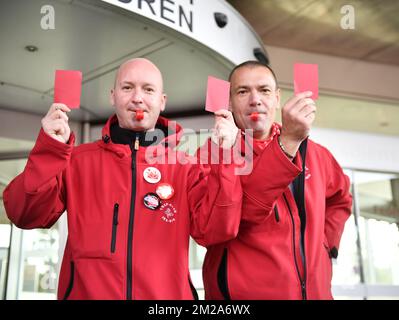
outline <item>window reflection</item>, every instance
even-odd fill
[[[59,237],[57,224],[50,229],[46,230],[40,229],[24,231],[23,238],[22,267],[22,286],[19,299],[56,299],[58,259]]]
[[[4,191],[4,187],[2,184],[0,187],[1,196],[0,211],[0,299],[3,299],[5,296],[6,281],[7,275],[8,251],[9,253],[10,240],[11,226],[9,221],[6,215],[2,199],[3,189]]]
[[[31,230],[22,230],[11,226],[6,214],[2,197],[4,189],[8,183],[24,169],[27,159],[20,159],[18,160],[8,160],[0,161],[0,190],[1,194],[0,215],[0,295],[1,299],[55,299],[57,286],[59,235],[58,230],[58,223],[50,229],[46,230],[39,229]],[[11,240],[11,232],[13,236],[12,248],[10,250]],[[9,262],[9,253],[13,257]]]
[[[26,159],[19,160],[6,160],[0,161],[0,231],[0,299],[4,299],[6,296],[6,292],[8,276],[9,272],[8,260],[9,256],[11,233],[11,225],[9,220],[6,214],[3,201],[3,193],[5,188],[9,182],[14,177],[22,171],[26,163]],[[9,144],[5,144],[2,138],[0,138],[0,149],[3,150],[6,146],[11,145],[12,140],[7,140]]]
[[[361,282],[359,261],[358,252],[356,244],[357,239],[357,235],[355,221],[353,213],[350,218],[347,220],[341,240],[338,258],[333,260],[333,274],[332,285],[356,285]]]
[[[357,184],[360,212],[360,223],[359,225],[362,243],[364,244],[362,253],[364,262],[366,283],[371,284],[380,284],[399,285],[399,232],[398,228],[399,218],[399,175],[362,172],[355,172],[355,180]]]

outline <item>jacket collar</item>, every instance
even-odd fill
[[[277,123],[274,122],[271,127],[270,132],[271,133],[268,139],[264,140],[257,140],[252,137],[254,136],[251,136],[245,135],[245,131],[241,130],[241,137],[242,135],[241,144],[241,150],[245,150],[245,144],[249,144],[250,150],[254,149],[253,150],[253,151],[256,155],[260,154],[265,147],[279,135],[280,135],[281,129],[281,125]]]
[[[102,147],[115,151],[118,155],[123,156],[123,154],[130,153],[130,150],[133,146],[134,142],[138,137],[140,147],[156,147],[159,151],[159,147],[167,148],[168,147],[174,149],[178,144],[183,134],[183,129],[177,122],[169,120],[163,117],[159,117],[155,127],[156,129],[161,130],[154,132],[157,134],[151,134],[151,131],[146,132],[142,131],[133,131],[119,127],[118,120],[115,114],[108,119],[102,130],[102,140],[99,142]]]

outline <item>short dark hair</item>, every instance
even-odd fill
[[[278,83],[277,78],[273,70],[270,66],[255,60],[248,60],[234,67],[232,71],[231,71],[228,79],[230,83],[232,77],[236,71],[237,70],[244,67],[254,68],[257,67],[262,67],[266,68],[271,72],[276,84],[276,90],[278,87]]]

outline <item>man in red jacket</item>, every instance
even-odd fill
[[[9,219],[19,227],[27,229],[51,227],[66,209],[69,233],[59,278],[58,299],[193,299],[197,295],[190,279],[188,263],[189,235],[202,245],[211,245],[235,237],[238,231],[242,193],[239,177],[234,175],[234,165],[214,164],[209,174],[193,158],[174,150],[183,131],[180,126],[159,116],[166,103],[161,73],[156,66],[146,59],[133,59],[124,63],[118,70],[114,88],[111,92],[111,101],[116,114],[109,119],[102,131],[102,140],[74,147],[75,138],[69,127],[67,113],[71,110],[64,104],[53,104],[42,121],[42,128],[23,172],[10,183],[4,192],[4,203]],[[224,148],[230,148],[235,142],[238,130],[229,111],[217,112],[216,129],[217,139]]]
[[[203,273],[206,299],[331,299],[332,258],[337,258],[339,245],[345,222],[351,214],[351,200],[349,179],[328,150],[308,139],[310,129],[315,117],[316,107],[310,92],[303,92],[289,99],[282,109],[282,126],[275,123],[275,115],[280,103],[280,92],[274,72],[269,67],[254,61],[248,61],[236,67],[230,75],[231,87],[231,108],[237,125],[242,131],[242,144],[253,144],[253,170],[251,174],[242,177],[243,198],[242,217],[238,235],[235,239],[222,244],[209,246],[204,262]],[[245,132],[252,129],[253,141]]]

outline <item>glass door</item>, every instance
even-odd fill
[[[399,175],[395,174],[391,174],[370,172],[355,172],[355,180],[360,213],[359,226],[362,245],[362,252],[364,267],[365,281],[367,285],[367,296],[370,298],[386,299],[391,298],[399,299],[399,189]]]
[[[56,299],[57,279],[59,260],[59,222],[49,229],[22,230],[18,228],[9,221],[4,208],[3,197],[3,191],[10,181],[16,176],[23,171],[26,164],[28,154],[33,146],[34,142],[0,138],[0,195],[1,199],[0,208],[0,299]]]

